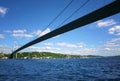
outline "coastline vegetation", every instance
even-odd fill
[[[14,55],[14,59],[50,59],[63,58],[99,58],[104,57],[104,56],[92,55],[74,55],[62,54],[58,53],[46,52],[20,52],[15,54]],[[0,59],[8,59],[10,56],[10,54],[4,54],[6,53],[2,54],[4,53],[0,53]],[[107,57],[119,57],[120,59],[120,55],[116,55],[118,56],[106,56]]]
[[[102,57],[102,56],[88,55],[74,55],[62,54],[58,53],[44,52],[21,52],[14,54],[14,58],[19,59],[45,59],[48,58],[46,59],[54,58],[52,59],[57,58],[95,58]],[[9,54],[0,54],[0,58],[3,59],[1,58],[6,59],[11,55]]]

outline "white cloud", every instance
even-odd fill
[[[57,43],[58,46],[61,46],[71,48],[77,48],[77,45],[68,43],[62,42]]]
[[[69,54],[81,54],[80,49],[81,51],[84,49],[86,51],[85,49],[87,48],[85,48],[86,44],[82,42],[73,44],[72,43],[62,42],[55,42],[57,43],[53,42],[55,43],[51,43],[47,42],[49,43],[44,43],[42,44],[46,46],[45,47],[49,48],[49,47],[53,48],[46,51],[51,51],[51,50],[58,53]],[[74,50],[75,50],[75,51],[74,52]],[[84,52],[82,52],[82,53],[83,53]]]
[[[17,33],[13,33],[12,36],[15,37],[28,37],[26,38],[30,37],[34,37],[32,36],[34,35],[28,34]]]
[[[60,46],[70,48],[82,48],[86,46],[83,42],[75,44],[68,43],[64,42],[59,42],[55,44],[58,46]]]
[[[96,48],[85,48],[79,51],[79,53],[83,54],[87,55],[91,55],[92,53],[92,55],[96,53],[97,52]],[[82,52],[83,53],[81,53],[81,52]]]
[[[38,30],[33,32],[32,34],[33,34],[40,37],[41,36],[42,36],[50,32],[51,32],[50,28],[46,28],[44,31]]]
[[[107,43],[100,48],[99,49],[99,53],[100,53],[105,56],[109,56],[120,55],[120,49],[119,51],[120,47],[120,38],[115,38],[111,40],[106,42]]]
[[[13,30],[12,32],[12,36],[15,37],[21,37],[30,38],[34,36],[31,34],[27,34],[27,30],[25,29],[22,30],[20,29],[16,30]]]
[[[3,34],[0,34],[0,39],[4,38]]]
[[[62,49],[55,47],[46,46],[44,47],[35,46],[31,46],[27,48],[31,50],[31,51],[44,52],[57,52],[57,53]]]
[[[47,50],[51,50],[52,48],[48,46],[46,46],[45,49]]]
[[[105,44],[103,48],[108,51],[112,51],[117,49],[120,48],[120,38],[117,38],[113,39],[109,41]]]
[[[97,54],[104,56],[111,56],[120,55],[120,49],[119,51],[120,47],[120,38],[115,38],[113,39],[112,39],[108,41],[103,45],[100,46],[96,48],[98,50]]]
[[[120,54],[120,48],[117,48],[117,52],[118,50]]]
[[[53,47],[54,50],[60,51],[61,49],[57,47]]]
[[[73,44],[72,43],[62,42],[55,42],[57,43],[53,42],[55,43],[51,43],[47,42],[49,43],[43,43],[44,46],[45,44],[46,49],[43,51],[55,52],[65,54],[71,54],[75,55],[73,54],[78,55],[83,55],[92,54],[96,52],[96,50],[92,48],[87,48],[85,43],[82,42]]]
[[[92,55],[96,54],[97,50],[94,48],[83,48],[81,49],[78,48],[74,49],[62,49],[64,50],[59,52],[65,54],[78,55],[91,55],[92,53]]]
[[[41,49],[41,47],[35,46],[29,46],[31,47],[27,47],[32,50],[37,50]]]
[[[107,31],[109,31],[109,34],[114,35],[120,35],[120,25],[116,26],[115,26],[111,28]]]
[[[28,38],[36,36],[42,36],[50,32],[50,29],[48,27],[47,29],[43,31],[39,30],[35,31],[31,33],[28,33],[26,29],[22,29],[12,30],[13,31],[9,30],[5,30],[4,32],[9,33],[11,33],[13,37],[23,37]]]
[[[77,43],[77,46],[80,48],[82,48],[86,46],[87,45],[83,42],[79,42],[81,43]]]
[[[19,29],[15,30],[12,31],[10,30],[6,30],[3,32],[10,33],[26,33],[28,31],[25,29]]]
[[[114,25],[117,23],[112,19],[109,20],[105,21],[101,20],[97,22],[97,26],[100,27],[104,27]]]
[[[103,49],[106,49],[104,50],[110,51],[112,49],[107,47]]]
[[[13,33],[25,33],[26,31],[26,29],[22,29],[24,30],[13,30]]]
[[[120,42],[120,38],[115,38],[110,41],[115,43],[117,42]]]
[[[50,32],[51,31],[50,28],[48,28],[46,29],[39,34],[39,36],[42,36]]]
[[[43,46],[33,46],[29,47],[29,50],[33,51],[44,52],[49,52],[60,53],[64,54],[79,55],[91,55],[92,53],[92,55],[96,54],[98,50],[96,48],[86,47],[85,48],[86,44],[82,42],[73,44],[65,42],[57,42],[59,43],[55,42],[57,43],[45,43],[41,45]]]
[[[55,44],[53,43],[43,43],[43,45],[48,46],[53,46]]]
[[[40,35],[42,31],[41,30],[37,30],[37,31],[32,34],[34,34],[39,36]]]
[[[11,30],[13,31],[9,30],[5,30],[4,32],[12,34],[11,35],[11,36],[16,37],[22,37],[29,38],[33,37],[33,34],[27,34],[27,30],[25,29],[18,29],[16,30]]]
[[[42,46],[32,46],[27,49],[31,51],[44,52],[49,52],[60,53],[64,54],[79,55],[100,55],[104,56],[115,55],[119,55],[120,51],[120,38],[117,38],[113,39],[109,41],[105,42],[107,43],[101,46],[95,47],[87,47],[87,46],[86,44],[82,42],[78,43],[73,43],[75,44],[64,42],[57,42],[51,43],[47,42],[42,44]]]
[[[7,12],[8,10],[8,9],[4,7],[0,7],[0,15],[4,16]]]
[[[107,42],[105,42],[107,43],[101,46],[95,47],[86,47],[88,46],[84,43],[83,42],[77,43],[72,44],[72,43],[62,42],[50,43],[46,43],[42,45],[45,45],[44,49],[41,50],[40,48],[40,51],[55,52],[65,54],[80,55],[101,55],[105,56],[114,55],[115,52],[115,55],[118,55],[120,51],[120,38],[116,38],[111,40]],[[56,50],[52,48],[57,48],[57,50]],[[46,50],[45,48],[46,46]]]

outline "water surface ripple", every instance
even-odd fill
[[[0,60],[0,81],[120,81],[120,58],[89,58],[85,59],[81,58],[82,59],[50,59],[32,60],[33,59],[25,60],[17,60],[13,59],[4,60]]]

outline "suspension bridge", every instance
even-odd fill
[[[21,50],[22,50],[30,46],[43,41],[53,37],[67,32],[73,30],[77,28],[80,28],[81,27],[89,24],[102,19],[116,14],[120,12],[120,6],[119,8],[120,4],[120,0],[117,0],[105,6],[90,13],[75,20],[67,24],[52,31],[51,32],[44,35],[30,42],[29,42],[16,50],[12,52],[10,58],[13,58],[13,55]]]

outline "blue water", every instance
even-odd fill
[[[0,81],[120,81],[120,58],[89,58],[85,59],[81,58],[82,59],[51,59],[33,60],[13,60],[12,59],[6,60],[0,60]]]

